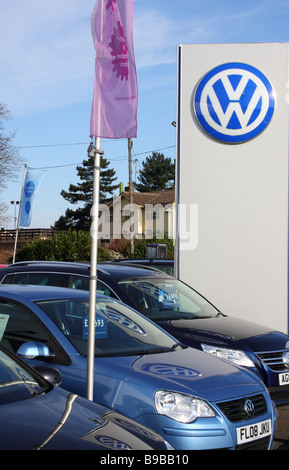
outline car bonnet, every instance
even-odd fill
[[[119,358],[104,358],[103,367],[106,375],[113,375],[115,379],[119,381],[119,387],[114,387],[118,394],[114,402],[130,401],[134,402],[137,398],[148,402],[147,397],[152,396],[159,390],[168,390],[199,397],[211,401],[222,400],[260,392],[264,390],[264,386],[255,374],[200,351],[189,348],[169,352],[136,356],[130,356]]]
[[[284,333],[280,332],[268,327],[234,317],[218,316],[218,317],[202,319],[183,319],[157,323],[178,339],[188,345],[195,343],[206,343],[217,345],[221,347],[241,348],[245,350],[260,351],[289,348],[289,336]]]

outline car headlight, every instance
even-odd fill
[[[156,409],[159,414],[165,415],[171,418],[176,421],[184,423],[188,423],[194,421],[200,417],[214,417],[215,415],[213,410],[206,402],[201,399],[187,395],[184,395],[179,393],[167,391],[158,391],[155,395],[155,403]]]
[[[237,365],[247,367],[255,367],[255,366],[254,362],[250,359],[244,351],[240,350],[236,350],[232,349],[222,348],[215,346],[205,344],[201,344],[203,351],[204,351],[213,355],[231,362]]]

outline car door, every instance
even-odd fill
[[[89,278],[90,277],[77,274],[71,274],[69,277],[69,281],[68,286],[69,288],[85,290],[88,291],[89,289]],[[120,299],[119,298],[116,294],[112,289],[112,288],[102,281],[98,279],[97,280],[97,293],[99,293],[116,299]]]
[[[0,299],[0,314],[2,319],[2,323],[0,323],[0,332],[1,344],[10,351],[15,354],[23,343],[34,342],[38,342],[48,347],[51,354],[45,361],[57,366],[70,364],[70,359],[63,349],[49,331],[32,311],[22,304],[8,299]],[[43,361],[42,357],[39,362]]]
[[[83,394],[85,387],[85,370],[81,365],[81,360],[71,345],[64,336],[62,343],[56,339],[63,335],[55,325],[55,337],[51,332],[51,327],[49,330],[32,311],[22,304],[13,301],[0,299],[0,343],[8,350],[16,355],[21,345],[35,342],[49,349],[49,356],[26,357],[20,356],[29,366],[45,366],[53,367],[60,371],[62,378],[61,386],[70,391],[70,384],[75,383],[74,393]],[[62,346],[68,344],[67,350]]]
[[[31,367],[38,365],[50,366],[59,370],[62,376],[62,387],[77,394],[84,396],[86,383],[86,359],[79,354],[63,333],[61,324],[57,325],[47,317],[41,321],[39,317],[30,309],[23,304],[9,299],[0,298],[0,344],[13,353],[17,355],[20,346],[26,343],[36,342],[49,348],[49,356],[27,357],[20,356]]]

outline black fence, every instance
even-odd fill
[[[37,239],[41,238],[42,239],[51,237],[55,232],[55,230],[53,229],[44,229],[40,228],[42,229],[19,229],[18,234],[18,240],[32,240],[36,238]],[[0,242],[3,241],[7,241],[15,239],[16,235],[16,230],[2,230],[4,229],[0,230]]]

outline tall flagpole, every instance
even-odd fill
[[[94,158],[93,177],[93,189],[92,208],[91,213],[92,217],[91,228],[91,253],[89,287],[89,310],[88,333],[87,364],[86,396],[88,400],[93,401],[94,370],[95,348],[95,328],[96,306],[97,276],[97,255],[98,233],[99,196],[100,155],[103,153],[100,148],[101,142],[99,136],[95,140],[95,145],[91,141],[88,151],[88,156]]]
[[[89,294],[88,334],[87,363],[86,398],[93,402],[94,378],[95,342],[95,329],[96,307],[97,275],[97,262],[98,228],[99,204],[99,187],[100,165],[100,156],[103,152],[101,150],[101,145],[100,132],[97,133],[98,137],[95,137],[95,146],[91,140],[87,155],[94,158],[93,177],[93,188],[92,209],[91,213],[92,217],[91,224],[91,244],[90,267]],[[103,1],[101,0],[101,11],[100,34],[101,42],[103,39],[103,20],[104,8]],[[98,126],[100,131],[100,102],[98,99],[98,108],[97,112],[98,118]],[[102,70],[100,70],[98,79],[101,84]]]
[[[91,232],[91,256],[89,296],[88,335],[87,360],[87,385],[86,390],[88,399],[93,401],[94,370],[96,302],[97,280],[97,260],[99,193],[100,159],[102,152],[100,148],[102,138],[114,138],[136,137],[137,126],[136,117],[138,95],[132,36],[133,0],[96,0],[91,19],[91,25],[93,40],[96,52],[94,90],[90,126],[90,136],[95,138],[95,143],[91,141],[88,151],[89,156],[94,158],[92,215]]]
[[[132,160],[131,156],[132,142],[131,138],[128,138],[128,147],[129,167],[129,194],[130,214],[130,223],[132,219],[134,221],[133,196],[132,177]],[[134,223],[133,221],[133,225],[131,222],[130,229],[130,258],[134,258]]]
[[[25,164],[24,169],[22,185],[20,202],[19,207],[18,215],[17,226],[16,230],[14,247],[13,254],[13,264],[15,261],[17,247],[18,237],[20,218],[21,211],[22,205],[24,188],[24,184],[26,176],[27,170],[27,164]]]

